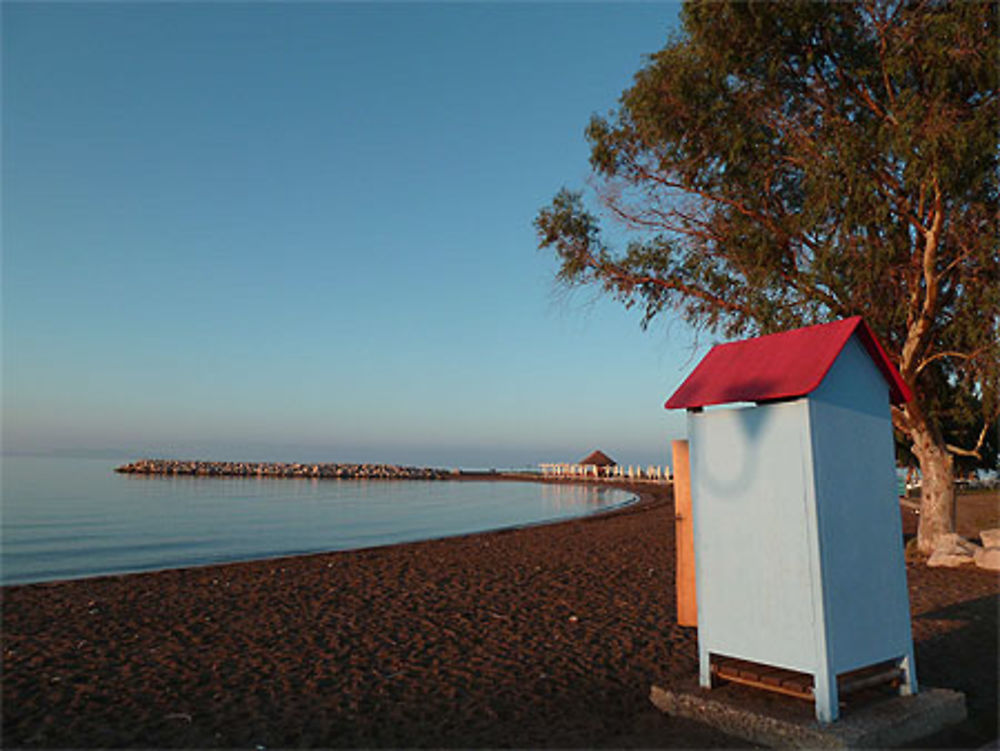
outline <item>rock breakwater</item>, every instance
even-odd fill
[[[116,472],[129,474],[223,476],[366,479],[431,480],[447,479],[455,473],[451,470],[380,464],[236,462],[191,461],[166,459],[142,459],[116,468]]]

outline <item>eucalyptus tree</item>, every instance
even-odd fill
[[[681,31],[647,59],[613,111],[593,118],[585,131],[591,147],[590,194],[562,189],[534,220],[541,247],[553,249],[560,261],[559,280],[569,285],[594,285],[643,313],[643,326],[665,311],[681,313],[694,327],[728,336],[760,334],[862,314],[881,338],[915,398],[892,412],[894,426],[919,462],[923,478],[918,544],[925,553],[952,527],[954,457],[984,464],[997,461],[983,453],[1000,412],[1000,257],[998,253],[998,88],[1000,49],[996,3],[895,2],[697,2],[684,4]],[[611,222],[627,239],[623,246],[612,244],[604,224]]]

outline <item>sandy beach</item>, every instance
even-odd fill
[[[696,631],[675,624],[673,505],[665,486],[635,485],[642,502],[610,513],[557,524],[359,551],[8,588],[3,589],[3,747],[609,747],[727,747],[743,743],[690,722],[670,719],[650,707],[650,684],[667,686],[697,671]],[[950,570],[907,566],[919,682],[966,692],[971,719],[930,744],[976,747],[997,736],[998,577],[973,568]]]

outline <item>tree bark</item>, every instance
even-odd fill
[[[913,443],[912,450],[919,462],[921,473],[921,499],[917,538],[918,549],[921,553],[930,554],[940,536],[954,531],[955,502],[953,457],[947,450],[941,437],[920,415],[910,415],[909,433]]]

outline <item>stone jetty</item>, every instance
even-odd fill
[[[143,459],[115,468],[116,472],[130,474],[269,477],[296,478],[387,479],[410,480],[437,480],[454,476],[453,470],[425,468],[380,464],[301,463],[191,461],[166,459]]]

